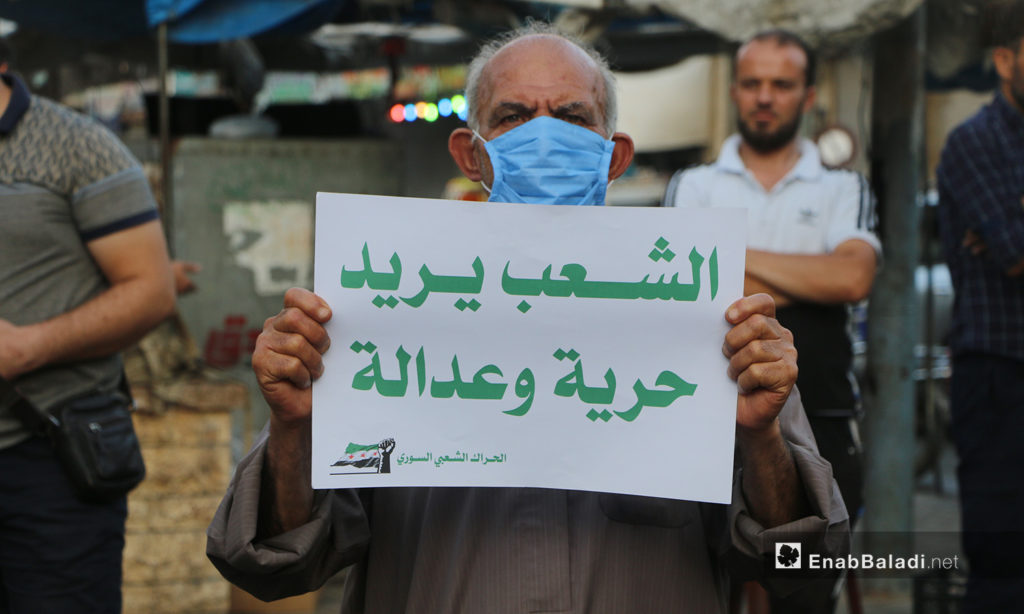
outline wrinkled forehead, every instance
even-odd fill
[[[602,75],[596,63],[585,51],[568,41],[552,35],[539,34],[521,38],[510,43],[500,51],[486,64],[481,73],[480,98],[482,113],[496,99],[505,95],[528,91],[545,96],[586,96],[589,100],[585,101],[596,105],[603,110],[604,86]]]

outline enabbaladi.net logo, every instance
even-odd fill
[[[774,559],[770,567],[784,575],[793,569],[806,572],[855,570],[869,577],[909,577],[932,571],[956,571],[964,568],[964,562],[958,551],[945,548],[938,550],[930,548],[923,551],[912,549],[896,553],[896,549],[887,551],[862,552],[856,543],[852,551],[841,554],[830,554],[809,546],[807,552],[803,552],[803,542],[780,542],[774,543]],[[946,544],[935,539],[928,545]]]
[[[797,542],[777,542],[775,545],[775,569],[802,569],[801,544]]]
[[[960,555],[944,556],[928,556],[924,554],[914,554],[906,556],[899,556],[891,554],[881,556],[867,553],[831,557],[818,554],[811,554],[807,557],[808,569],[825,570],[861,570],[902,571],[956,570],[960,568]]]

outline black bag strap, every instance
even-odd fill
[[[50,413],[42,410],[19,393],[13,384],[0,376],[0,406],[8,405],[15,416],[20,420],[34,433],[45,434],[49,428],[60,427],[60,421]]]
[[[20,393],[13,384],[0,376],[0,407],[10,404],[12,413],[30,430],[35,433],[44,435],[51,429],[61,427],[61,420],[52,414],[39,408]],[[125,395],[125,399],[131,409],[135,410],[135,404],[128,385],[126,374],[122,368],[119,384],[119,391]]]

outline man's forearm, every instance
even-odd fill
[[[7,377],[14,377],[50,364],[56,364],[111,355],[134,343],[157,324],[172,313],[174,308],[173,289],[167,281],[169,277],[158,276],[127,280],[113,286],[91,300],[68,312],[46,321],[19,327],[12,327],[5,331],[7,350],[0,346],[0,353],[4,358],[2,367]]]
[[[743,472],[742,489],[752,517],[767,529],[778,526],[805,516],[809,513],[809,505],[791,453],[782,436],[778,420],[770,427],[762,431],[754,431],[738,427],[737,440]]]
[[[970,254],[975,257],[979,257],[992,258],[994,262],[1000,262],[998,252],[994,252],[990,249],[988,244],[982,236],[973,230],[967,229],[961,242],[961,247],[970,251]],[[1024,256],[1016,252],[1023,241],[1011,240],[1015,250],[1012,255],[1008,256],[1008,261],[1012,263],[1005,266],[1005,272],[1008,277],[1017,277],[1024,274]]]
[[[275,536],[296,528],[308,522],[311,516],[314,492],[311,486],[311,423],[309,419],[297,422],[286,423],[272,414],[270,421],[270,430],[263,470],[259,516],[259,538]]]
[[[750,296],[754,294],[762,293],[767,294],[774,299],[776,308],[783,307],[791,304],[793,300],[778,289],[767,284],[762,280],[752,276],[746,273],[744,280],[744,296]]]
[[[847,249],[839,249],[829,254],[790,254],[751,250],[747,251],[746,274],[784,295],[798,300],[830,304],[856,302],[866,297],[870,291],[876,269],[876,260],[873,248],[866,243],[858,241],[861,245]]]

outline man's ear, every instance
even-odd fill
[[[611,159],[608,176],[610,180],[614,180],[623,174],[627,169],[631,163],[634,156],[635,149],[634,144],[630,136],[624,133],[617,132],[613,135],[612,140],[615,144]]]
[[[1002,81],[1010,81],[1013,75],[1014,51],[1007,47],[996,47],[992,53],[993,62],[996,70]]]
[[[455,162],[466,177],[473,181],[480,181],[482,177],[479,161],[474,149],[474,134],[470,129],[462,127],[454,130],[449,136],[448,145],[449,152]]]
[[[816,100],[816,87],[812,85],[806,88],[805,99],[802,106],[802,113],[808,113],[812,109],[814,104]]]

